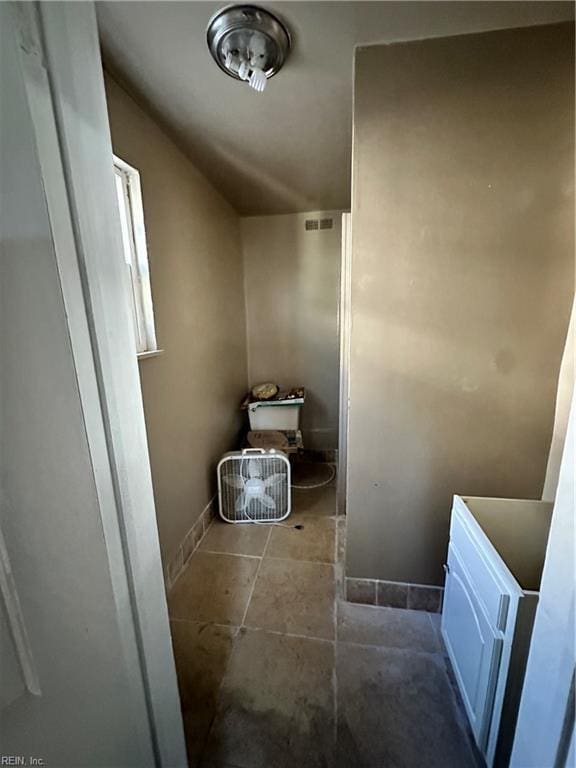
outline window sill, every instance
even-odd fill
[[[150,358],[159,356],[164,353],[164,349],[156,349],[158,350],[144,351],[146,352],[137,353],[137,357],[138,361]]]

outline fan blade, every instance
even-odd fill
[[[277,473],[270,476],[264,480],[264,487],[269,488],[283,481],[285,477],[285,475],[281,473]]]
[[[235,509],[236,512],[240,512],[245,510],[247,506],[247,495],[243,492],[236,498]]]
[[[273,498],[267,494],[262,495],[257,497],[260,502],[268,509],[276,509],[276,504]]]
[[[224,476],[223,479],[226,484],[234,488],[239,489],[244,489],[244,479],[239,475],[230,475],[228,476]]]
[[[250,459],[248,463],[248,474],[251,479],[256,478],[260,478],[261,476],[260,466],[260,462],[254,459]]]

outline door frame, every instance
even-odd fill
[[[123,290],[123,258],[114,184],[113,157],[94,4],[90,2],[76,3],[20,2],[12,4],[28,100],[54,243],[88,445],[92,463],[124,651],[133,698],[127,705],[142,713],[138,721],[143,743],[151,744],[155,766],[185,767],[187,761],[169,626],[136,351]]]
[[[340,353],[339,404],[339,441],[338,464],[337,499],[338,514],[342,515],[346,514],[347,508],[348,425],[349,409],[349,372],[351,321],[351,288],[352,254],[352,226],[351,213],[345,212],[342,216],[342,234],[341,257],[339,319]]]

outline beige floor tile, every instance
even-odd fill
[[[337,655],[338,699],[338,767],[382,768],[386,766],[401,766],[407,768],[473,768],[477,765],[465,728],[465,724],[457,708],[446,673],[442,656],[405,650],[354,645],[338,642]]]
[[[171,621],[172,640],[189,761],[191,765],[197,764],[205,743],[211,723],[215,714],[219,691],[232,649],[237,628],[204,624],[200,624],[184,621]]]
[[[336,515],[336,488],[333,486],[328,486],[319,489],[305,490],[292,489],[292,505],[293,517],[302,514],[313,515],[332,516]]]
[[[267,557],[272,557],[328,563],[333,563],[335,559],[335,518],[307,515],[303,515],[298,518],[298,525],[302,525],[302,528],[286,527],[277,526],[273,528],[266,554]]]
[[[323,462],[309,462],[296,460],[292,465],[292,483],[297,486],[311,486],[323,484],[328,480],[331,481],[326,485],[321,487],[335,486],[337,485],[335,470],[334,466]]]
[[[178,580],[169,596],[168,604],[170,617],[195,621],[237,625],[241,624],[260,560],[234,555],[212,553],[196,551],[193,555],[187,568]]]
[[[332,682],[334,665],[334,644],[323,641],[272,634],[263,631],[241,630],[223,685],[217,717],[210,734],[203,765],[218,766],[229,764],[257,768],[322,768],[333,765],[334,735],[334,706]]]
[[[341,602],[338,606],[337,636],[339,641],[406,649],[435,653],[440,651],[437,636],[426,612],[392,608],[370,606]]]
[[[321,638],[334,639],[334,601],[335,597],[334,566],[325,564],[302,562],[287,560],[264,559],[254,590],[246,618],[246,626]]]
[[[257,524],[230,524],[219,520],[215,520],[204,537],[199,547],[200,551],[209,551],[254,556],[262,556],[271,527]]]

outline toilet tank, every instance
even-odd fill
[[[304,401],[292,400],[283,401],[281,400],[254,402],[248,405],[248,411],[250,427],[252,431],[274,430],[285,431],[295,431],[299,429],[300,410]]]

